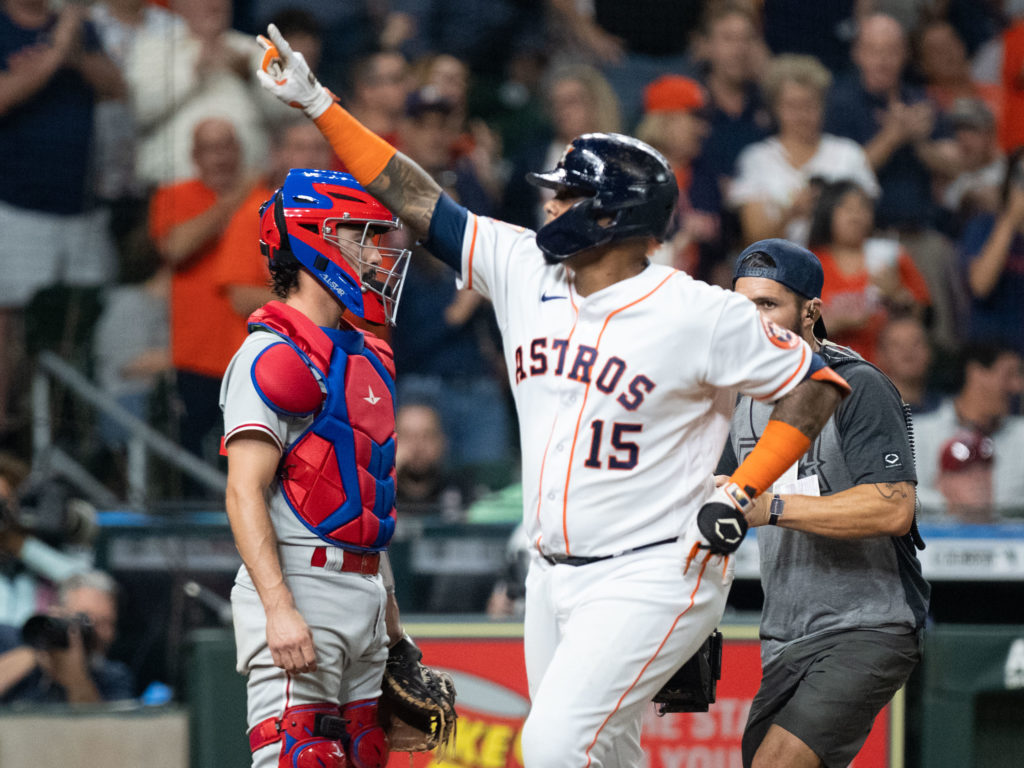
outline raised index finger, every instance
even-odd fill
[[[283,61],[286,63],[292,59],[293,52],[290,46],[278,29],[275,24],[271,23],[267,29],[270,40],[277,49]]]

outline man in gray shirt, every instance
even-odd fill
[[[766,318],[805,339],[853,388],[796,466],[776,482],[774,494],[764,493],[747,516],[750,526],[758,526],[761,580],[765,597],[760,626],[763,676],[744,731],[742,748],[744,768],[772,765],[806,768],[847,766],[860,750],[879,711],[905,682],[920,659],[920,634],[924,624],[930,590],[916,556],[915,496],[916,473],[899,393],[886,376],[851,350],[825,341],[821,312],[822,268],[814,254],[785,240],[771,239],[752,244],[738,258],[734,278],[734,290],[752,299]],[[718,473],[728,475],[753,448],[767,422],[770,407],[745,396],[739,399]]]

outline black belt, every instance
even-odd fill
[[[643,545],[612,554],[600,556],[576,556],[560,554],[554,554],[554,555],[541,553],[541,557],[551,564],[556,565],[562,564],[574,566],[580,566],[613,558],[645,549],[665,544],[676,542],[679,537],[673,537]]]

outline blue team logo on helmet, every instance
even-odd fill
[[[307,169],[292,169],[281,187],[260,210],[260,234],[261,248],[272,264],[281,259],[294,259],[328,289],[342,305],[359,317],[378,324],[394,323],[410,252],[406,249],[385,247],[380,242],[385,233],[400,229],[400,221],[347,173]]]
[[[558,263],[584,250],[627,238],[651,236],[660,241],[665,237],[678,200],[678,189],[672,169],[666,159],[652,147],[634,138],[612,133],[590,133],[577,138],[568,146],[553,171],[527,174],[528,181],[536,186],[567,192],[583,198],[568,210],[538,229],[536,243],[550,263]]]

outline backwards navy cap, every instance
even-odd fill
[[[806,299],[820,298],[824,281],[824,275],[820,260],[810,251],[787,240],[779,238],[772,238],[758,241],[748,246],[737,258],[732,285],[741,277],[754,277],[770,279],[783,285]],[[814,327],[816,337],[825,338],[826,334],[824,322],[819,315]],[[752,263],[754,254],[762,254],[774,262],[774,266]]]

